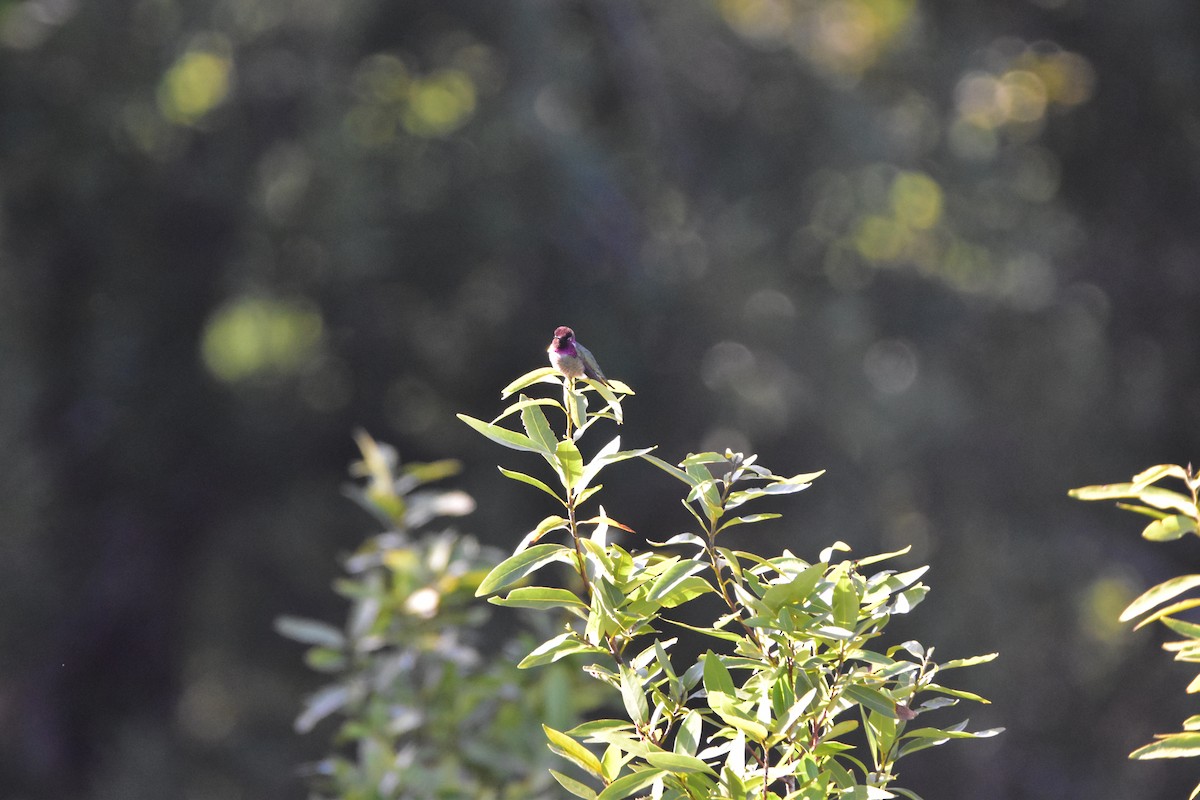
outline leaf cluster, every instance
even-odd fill
[[[388,526],[345,561],[346,574],[334,588],[351,603],[345,624],[339,627],[315,620],[284,616],[275,622],[278,633],[308,646],[306,663],[330,681],[310,696],[295,723],[296,731],[307,734],[328,717],[339,719],[331,755],[308,768],[315,797],[370,800],[423,800],[430,797],[462,797],[518,800],[559,797],[561,791],[546,773],[550,755],[536,745],[543,719],[569,726],[579,719],[578,712],[593,704],[597,693],[583,682],[576,665],[565,662],[537,677],[515,666],[533,644],[528,630],[494,647],[482,635],[491,615],[473,597],[484,576],[500,559],[500,554],[453,530],[418,530],[434,519],[469,512],[474,504],[464,493],[428,486],[457,472],[457,463],[401,464],[394,450],[361,432],[356,437],[363,457],[350,470],[359,481],[347,487],[347,493]],[[544,634],[550,620],[534,620]]]
[[[1143,538],[1158,542],[1176,540],[1188,534],[1200,535],[1200,510],[1197,502],[1200,491],[1200,475],[1189,466],[1157,465],[1135,475],[1130,482],[1082,487],[1070,491],[1070,496],[1083,500],[1120,500],[1117,506],[1153,519],[1142,531]],[[1157,621],[1181,637],[1162,646],[1174,655],[1175,660],[1188,663],[1200,663],[1200,624],[1181,619],[1178,615],[1200,606],[1200,597],[1194,596],[1176,599],[1200,585],[1200,575],[1181,575],[1161,583],[1140,594],[1120,615],[1120,621],[1138,620],[1135,629]],[[1193,715],[1183,722],[1183,731],[1155,736],[1155,740],[1133,751],[1129,757],[1136,759],[1172,758],[1200,756],[1200,715]],[[1183,485],[1183,492],[1163,487],[1159,484],[1169,478]],[[1200,674],[1186,687],[1189,694],[1200,692]],[[1196,786],[1189,797],[1200,795],[1200,785]]]
[[[556,481],[501,467],[502,474],[551,495],[562,510],[535,524],[510,556],[488,573],[476,591],[498,606],[565,611],[572,623],[534,648],[519,664],[524,668],[550,666],[569,656],[589,658],[585,671],[618,696],[625,718],[592,720],[565,731],[546,725],[550,749],[574,765],[583,779],[556,770],[551,774],[571,793],[586,800],[638,797],[667,798],[787,799],[916,797],[910,790],[890,788],[899,758],[952,739],[990,736],[998,730],[967,732],[965,721],[947,726],[913,726],[917,716],[979,696],[940,684],[943,671],[990,661],[995,654],[937,664],[931,648],[912,641],[885,647],[876,642],[893,615],[910,612],[925,597],[924,567],[902,572],[867,568],[908,551],[860,559],[834,558],[850,549],[839,541],[810,562],[788,551],[772,559],[724,546],[720,537],[728,528],[776,519],[777,512],[746,512],[751,503],[807,489],[820,472],[783,477],[759,465],[755,456],[731,452],[692,454],[676,465],[654,456],[649,448],[622,450],[617,436],[586,460],[578,448],[579,436],[597,420],[586,413],[588,393],[596,392],[604,402],[602,416],[620,422],[619,406],[628,387],[563,380],[564,400],[522,396],[489,423],[460,414],[462,420],[500,445],[541,455]],[[641,458],[684,484],[683,501],[696,527],[636,551],[609,540],[614,529],[630,530],[603,510],[583,511],[602,488],[597,479],[610,464]],[[683,664],[671,654],[681,635],[699,636],[712,643],[695,663]],[[575,588],[533,584],[533,575],[555,562],[571,569]],[[680,609],[705,597],[716,600],[717,617],[700,625]],[[555,378],[552,370],[537,370],[513,382],[504,395]],[[564,419],[564,437],[553,432],[545,407]],[[500,424],[519,415],[520,431]]]

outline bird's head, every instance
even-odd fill
[[[570,346],[574,339],[574,333],[571,328],[564,326],[560,326],[554,330],[554,343],[556,347],[563,347]]]

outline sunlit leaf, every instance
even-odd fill
[[[888,560],[908,554],[911,550],[913,546],[909,545],[899,550],[865,557],[860,559],[856,559],[855,562],[860,568],[866,566]]]
[[[652,768],[620,777],[607,786],[598,796],[596,800],[623,800],[635,792],[648,786],[664,774],[664,770]]]
[[[682,560],[676,562],[656,578],[647,596],[650,601],[660,601],[666,597],[681,583],[688,577],[704,569],[706,565],[702,562],[690,560]]]
[[[589,485],[602,468],[610,464],[644,455],[649,453],[655,448],[646,448],[634,450],[619,451],[620,437],[615,437],[599,451],[587,465],[583,467],[581,474],[577,482],[577,489],[581,490]]]
[[[501,399],[505,399],[518,391],[536,383],[561,383],[561,377],[557,370],[552,367],[543,367],[526,373],[509,384],[502,390]]]
[[[702,773],[717,774],[705,762],[693,756],[676,753],[661,752],[648,755],[646,759],[651,765],[674,773]]]
[[[1159,619],[1180,633],[1200,627],[1195,625],[1191,628],[1176,629],[1171,623],[1177,623],[1181,621],[1161,619],[1177,613],[1200,606],[1200,598],[1193,598],[1179,601],[1163,607],[1144,617],[1136,624],[1134,630],[1139,629]],[[1194,625],[1191,623],[1182,623],[1186,625]]]
[[[1147,526],[1142,533],[1142,537],[1150,541],[1168,541],[1178,539],[1187,534],[1197,532],[1197,524],[1195,519],[1182,515],[1172,515],[1156,521]]]
[[[1149,610],[1192,588],[1200,586],[1200,575],[1183,575],[1156,585],[1134,600],[1122,613],[1119,618],[1121,622],[1128,621],[1137,617]]]
[[[734,517],[725,522],[718,528],[718,532],[737,525],[754,523],[779,518],[783,515],[776,513],[761,513],[738,517]]]
[[[664,608],[674,608],[702,595],[718,591],[703,577],[694,575],[686,578],[657,598],[657,602]]]
[[[1178,492],[1151,486],[1138,487],[1132,483],[1112,484],[1081,487],[1070,491],[1069,495],[1080,500],[1097,500],[1135,498],[1151,506],[1161,509],[1173,509],[1191,517],[1197,516],[1197,509],[1189,498]]]
[[[551,638],[537,647],[518,664],[519,668],[525,669],[550,663],[557,661],[567,656],[582,653],[606,653],[607,651],[600,647],[592,645],[580,640],[577,635],[569,631]]]
[[[536,405],[527,405],[521,412],[522,423],[529,437],[547,457],[551,456],[555,451],[558,443],[558,439],[541,408]]]
[[[1176,633],[1195,640],[1200,640],[1200,624],[1163,616],[1161,622]],[[1192,601],[1187,601],[1176,604],[1179,608],[1176,610],[1186,610],[1200,605],[1200,599]],[[1180,647],[1180,656],[1186,648],[1195,651],[1200,648],[1200,641],[1190,643],[1192,648]],[[1164,645],[1164,649],[1170,649],[1168,645]]]
[[[695,485],[696,481],[693,477],[683,470],[653,455],[643,455],[642,458],[683,482],[691,486]]]
[[[944,671],[950,669],[973,666],[985,663],[992,661],[998,657],[998,653],[993,652],[988,654],[965,658],[952,660],[939,665],[939,669]]]
[[[554,769],[548,769],[549,772],[556,781],[567,791],[576,797],[582,798],[584,800],[594,800],[597,796],[597,792],[584,784]]]
[[[716,654],[709,650],[703,657],[703,672],[704,686],[710,697],[715,693],[725,694],[732,697],[735,692],[733,680],[728,670]]]
[[[824,576],[826,565],[819,563],[810,566],[787,581],[771,585],[763,595],[762,601],[765,606],[772,611],[777,611],[785,605],[792,605],[807,598],[811,595],[820,579]]]
[[[895,700],[882,692],[860,684],[849,684],[844,690],[844,695],[855,702],[875,712],[892,719],[898,718],[895,708]]]
[[[685,716],[678,729],[674,746],[675,752],[688,755],[695,755],[700,745],[700,737],[702,733],[702,717],[696,709],[690,709]]]
[[[497,596],[490,597],[488,602],[501,606],[537,609],[558,608],[577,609],[585,612],[588,606],[572,592],[566,589],[549,587],[521,587],[511,591],[508,595],[502,598]]]
[[[1139,490],[1160,480],[1164,477],[1174,477],[1186,482],[1188,478],[1187,471],[1177,465],[1157,465],[1144,470],[1133,477],[1132,484],[1135,490]]]
[[[561,502],[562,500],[557,493],[542,481],[536,478],[520,472],[506,469],[502,467],[498,467],[499,471],[508,478],[533,486],[543,491]]]
[[[636,672],[628,667],[622,666],[620,670],[621,680],[621,695],[627,713],[632,721],[639,726],[645,725],[649,718],[649,709],[642,683]]]
[[[556,455],[561,479],[565,488],[572,492],[579,479],[583,468],[583,459],[581,454],[574,442],[569,440],[557,442]]]
[[[575,764],[586,772],[598,778],[603,779],[603,772],[599,758],[572,737],[543,724],[542,727],[548,741],[550,750]]]
[[[488,438],[506,447],[517,450],[533,452],[541,452],[537,444],[523,434],[510,430],[506,428],[479,420],[464,414],[456,414],[457,417]]]
[[[533,546],[505,560],[491,570],[476,591],[475,596],[480,597],[490,594],[514,583],[543,566],[554,561],[568,561],[572,552],[562,544],[547,543]]]
[[[1129,758],[1143,760],[1150,759],[1191,757],[1200,756],[1200,732],[1187,732],[1163,735],[1156,741],[1138,748],[1130,754]]]
[[[853,582],[848,575],[843,573],[838,580],[834,588],[832,610],[835,625],[848,630],[853,630],[857,624],[859,607],[859,597]]]

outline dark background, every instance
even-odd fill
[[[1128,751],[1198,710],[1183,690],[1193,673],[1157,649],[1163,636],[1116,623],[1123,604],[1152,583],[1195,568],[1195,542],[1141,542],[1139,517],[1067,499],[1070,486],[1125,479],[1148,465],[1200,458],[1200,375],[1200,5],[1192,0],[740,0],[636,2],[383,2],[379,0],[144,0],[128,3],[0,0],[0,795],[17,798],[300,798],[295,765],[322,752],[323,734],[297,738],[289,722],[319,680],[270,626],[281,612],[340,619],[335,560],[375,529],[339,492],[359,424],[415,460],[458,456],[480,508],[462,527],[506,546],[546,513],[534,493],[500,478],[493,465],[535,468],[456,422],[455,411],[488,418],[500,409],[499,387],[540,364],[553,327],[571,324],[607,370],[639,391],[626,405],[625,446],[659,444],[664,458],[715,447],[748,448],[779,473],[829,469],[810,491],[775,504],[786,517],[736,541],[766,553],[789,547],[807,558],[838,538],[862,553],[914,545],[902,567],[930,563],[931,597],[897,633],[936,645],[943,659],[1000,650],[998,662],[953,676],[995,703],[970,710],[973,727],[1007,726],[1003,736],[927,751],[901,764],[902,782],[930,800],[958,798],[1184,798],[1197,776],[1196,762],[1127,762]],[[670,477],[634,461],[612,469],[605,507],[640,533],[659,539],[688,525]]]

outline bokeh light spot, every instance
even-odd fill
[[[227,98],[230,90],[233,65],[228,43],[219,37],[207,37],[204,42],[188,49],[165,73],[159,85],[157,99],[160,110],[166,119],[180,125],[194,125]]]
[[[469,76],[461,70],[450,69],[434,73],[427,78],[415,80],[411,88],[408,107],[403,116],[404,127],[411,133],[418,136],[443,136],[456,130],[466,123],[474,113],[476,105],[476,89]]]
[[[890,196],[891,205],[896,218],[899,222],[911,228],[922,229],[932,228],[941,219],[943,204],[943,194],[939,185],[931,178],[923,173],[915,172],[901,172],[896,178],[891,187]]]
[[[293,374],[318,353],[323,336],[323,321],[318,311],[305,301],[283,301],[246,296],[236,299],[216,311],[210,318],[203,335],[201,350],[205,365],[214,376],[225,382],[234,382],[261,375]]]
[[[893,395],[900,394],[911,388],[918,375],[917,355],[914,349],[908,342],[898,339],[888,339],[876,342],[868,349],[864,357],[863,368],[865,375],[874,388],[884,394]]]
[[[910,239],[910,230],[893,218],[881,215],[868,215],[862,219],[854,238],[855,247],[863,257],[875,262],[894,261],[900,257]]]

